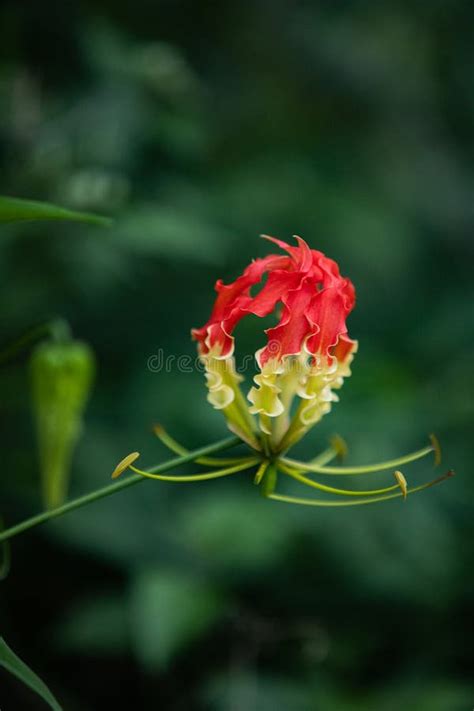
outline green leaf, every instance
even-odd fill
[[[0,636],[0,665],[23,682],[27,686],[37,693],[54,711],[62,711],[61,707],[42,680],[11,650],[6,643]]]
[[[0,196],[0,223],[10,223],[22,221],[43,220],[63,220],[90,223],[109,227],[112,222],[109,218],[89,213],[73,211],[48,203],[4,196]]]
[[[222,599],[214,591],[199,580],[178,571],[160,571],[148,570],[137,577],[132,590],[131,604],[132,632],[136,653],[144,668],[150,671],[166,668],[175,656],[207,630],[223,612],[224,606]]]

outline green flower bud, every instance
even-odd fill
[[[88,345],[79,341],[53,342],[47,341],[37,346],[32,355],[30,365],[34,413],[37,434],[44,504],[49,509],[60,505],[66,499],[72,455],[82,429],[82,417],[90,392],[95,370],[95,361],[93,353]]]

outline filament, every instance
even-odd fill
[[[288,458],[282,457],[280,461],[291,467],[304,472],[313,472],[322,474],[337,475],[353,475],[378,472],[389,469],[395,469],[403,465],[422,458],[431,452],[436,450],[432,444],[412,453],[393,460],[388,460],[377,464],[348,467],[326,467],[311,463],[306,463]]]
[[[403,492],[390,494],[379,496],[358,500],[334,500],[312,499],[301,498],[272,493],[267,495],[267,498],[283,502],[301,505],[306,505],[324,507],[343,507],[370,504],[386,501],[392,499],[403,497]],[[429,488],[453,476],[455,473],[451,470],[445,474],[427,483],[407,490],[407,493],[412,494]]]
[[[182,456],[189,454],[190,450],[189,450],[179,443],[160,425],[156,424],[153,428],[153,432],[170,451]],[[195,460],[196,463],[208,466],[229,466],[243,462],[245,458],[241,457],[218,458],[214,457],[201,457]]]
[[[345,458],[348,450],[347,445],[344,439],[338,435],[335,435],[330,438],[330,446],[314,458],[310,460],[309,464],[313,465],[322,466],[328,463],[337,457],[341,459]]]
[[[220,470],[207,472],[195,475],[189,475],[179,476],[154,474],[137,468],[133,466],[129,467],[132,471],[144,477],[161,481],[176,482],[193,482],[214,479],[222,477],[246,470],[254,466],[260,460],[254,457],[243,460],[239,465],[224,468]]]
[[[280,468],[285,474],[306,485],[326,492],[344,496],[373,496],[387,493],[401,488],[398,483],[389,487],[362,491],[363,490],[342,489],[331,487],[312,480],[294,470],[291,469],[284,464],[280,463]]]

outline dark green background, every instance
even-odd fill
[[[225,422],[207,404],[201,374],[149,371],[146,361],[162,347],[166,355],[195,354],[188,331],[208,318],[216,278],[233,279],[251,258],[269,251],[257,235],[263,231],[287,239],[295,232],[336,260],[357,286],[358,304],[348,327],[361,346],[339,404],[298,449],[303,458],[319,451],[334,430],[348,439],[351,462],[362,464],[422,447],[430,430],[437,433],[444,447],[444,468],[453,467],[459,475],[442,486],[402,502],[345,510],[306,509],[263,501],[247,476],[181,487],[149,482],[14,540],[12,573],[0,590],[1,635],[48,683],[68,711],[100,711],[104,708],[183,711],[467,711],[473,707],[473,382],[474,73],[473,6],[467,0],[375,2],[191,2],[152,1],[6,2],[0,9],[0,192],[113,215],[113,229],[49,223],[0,229],[1,340],[5,342],[53,315],[63,315],[97,353],[99,373],[74,464],[72,490],[77,494],[105,484],[118,459],[138,448],[146,465],[167,456],[149,430],[159,420],[191,447],[225,437]],[[41,507],[26,356],[0,372],[2,470],[0,511],[11,524]],[[1,711],[41,709],[43,704],[0,669]],[[240,330],[240,355],[264,344],[256,319]],[[430,460],[403,469],[411,482],[433,477]]]

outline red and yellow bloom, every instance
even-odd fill
[[[287,450],[330,410],[345,377],[350,376],[350,365],[358,344],[348,336],[346,321],[355,304],[355,290],[350,280],[340,274],[338,265],[319,251],[313,250],[298,236],[296,247],[272,237],[266,237],[285,252],[253,261],[233,283],[227,285],[219,280],[216,284],[217,297],[209,319],[205,325],[192,331],[193,338],[197,340],[199,356],[205,367],[209,402],[224,413],[230,429],[254,449],[247,456],[232,458],[197,457],[195,463],[211,467],[211,471],[185,476],[175,476],[138,469],[133,464],[138,454],[134,452],[119,463],[112,476],[118,476],[127,468],[140,475],[162,481],[203,481],[255,469],[254,483],[260,485],[264,496],[277,501],[321,507],[363,505],[402,497],[426,489],[452,476],[452,470],[424,484],[409,488],[400,467],[434,453],[436,465],[440,459],[439,445],[433,435],[429,445],[402,457],[364,466],[328,466],[329,462],[345,453],[345,445],[341,438],[333,437],[329,447],[307,463],[286,457]],[[242,376],[236,372],[234,357],[234,330],[241,319],[250,314],[262,318],[276,311],[279,319],[276,325],[265,330],[266,342],[255,354],[258,372],[246,397],[241,389]],[[381,473],[391,469],[396,483],[371,489],[340,488],[323,483],[318,476],[350,476]],[[279,474],[324,493],[322,498],[302,498],[275,491]],[[190,452],[160,427],[155,427],[155,433],[165,446],[180,456]]]
[[[296,237],[297,245],[293,246],[272,237],[264,236],[287,254],[271,255],[252,262],[233,283],[226,285],[219,280],[215,287],[218,294],[208,322],[202,327],[191,331],[198,344],[199,353],[206,368],[210,401],[213,406],[224,411],[231,429],[253,443],[263,438],[273,451],[285,449],[298,439],[330,409],[337,396],[333,391],[341,387],[344,378],[350,374],[350,364],[358,344],[347,335],[346,320],[355,303],[355,290],[351,281],[341,275],[337,264],[319,251],[311,249],[302,238]],[[259,371],[247,396],[249,407],[239,389],[240,376],[236,374],[233,356],[234,348],[233,331],[241,319],[250,314],[260,317],[268,316],[278,308],[281,312],[277,325],[266,330],[267,343],[255,353]],[[290,409],[295,398],[300,399],[294,415],[290,419]],[[259,415],[259,429],[255,425],[252,415]]]

